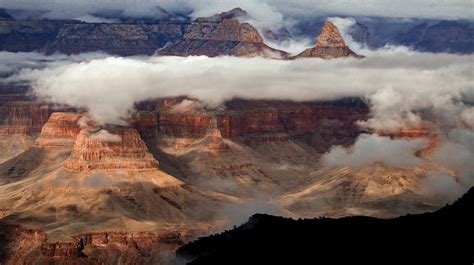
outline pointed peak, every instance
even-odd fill
[[[228,11],[223,12],[219,15],[224,19],[235,19],[235,18],[247,16],[247,12],[241,8],[239,6]]]
[[[327,20],[324,25],[320,34],[316,39],[316,46],[319,47],[324,47],[341,48],[346,47],[346,45],[341,35],[339,30],[332,22],[328,21]]]

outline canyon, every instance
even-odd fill
[[[331,22],[328,21],[324,24],[320,35],[316,39],[316,46],[313,48],[309,48],[297,55],[295,58],[316,57],[326,59],[338,58],[343,57],[349,57],[362,58],[363,56],[358,55],[351,50],[345,43],[341,36],[339,29]]]
[[[204,55],[212,57],[226,55],[252,57],[257,56],[275,58],[287,57],[287,53],[270,47],[263,43],[263,39],[255,28],[248,23],[240,23],[237,18],[246,15],[245,11],[239,8],[236,8],[211,17],[201,17],[196,19],[189,27],[183,36],[183,40],[165,47],[159,51],[159,55],[175,55],[179,56],[200,55]]]
[[[362,126],[360,122],[374,117],[373,102],[367,97],[338,96],[333,99],[293,101],[278,99],[254,99],[232,98],[215,105],[184,95],[176,97],[149,98],[135,103],[121,124],[100,123],[92,118],[91,110],[53,103],[32,93],[40,84],[13,80],[19,70],[9,69],[0,75],[0,263],[11,264],[39,263],[56,264],[167,264],[173,260],[175,251],[186,254],[186,247],[178,251],[180,247],[205,235],[221,232],[245,221],[250,215],[260,211],[293,218],[341,218],[357,215],[386,218],[438,210],[453,198],[432,194],[424,183],[435,172],[459,184],[462,172],[436,157],[436,151],[450,140],[429,114],[421,123],[392,130],[380,130]],[[306,32],[314,41],[314,46],[293,54],[271,47],[280,39],[292,39],[289,31],[257,28],[249,23],[249,14],[240,7],[210,16],[192,19],[181,14],[178,18],[120,20],[110,23],[88,23],[75,20],[17,19],[0,10],[0,50],[17,52],[36,51],[47,57],[96,52],[122,56],[208,56],[260,57],[281,63],[310,60],[332,63],[342,60],[364,62],[364,57],[353,51],[343,36],[350,36],[362,42],[370,42],[369,28],[358,22],[344,31],[331,19],[326,19]],[[351,153],[361,136],[376,136],[388,140],[422,140],[422,145],[411,154],[419,163],[395,166],[385,163],[382,158],[357,166],[325,163],[324,158],[337,147]],[[436,39],[434,22],[429,26],[418,26],[409,31],[412,36],[423,30],[423,38]],[[428,41],[417,40],[418,49],[423,49]],[[42,67],[39,63],[30,69],[33,74]],[[258,223],[259,216],[250,218]],[[454,25],[452,30],[460,34]]]

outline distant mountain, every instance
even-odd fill
[[[206,55],[211,57],[223,55],[227,55],[251,57],[256,56],[281,58],[287,56],[286,52],[274,49],[266,45],[256,28],[248,23],[243,23],[239,22],[238,18],[246,15],[245,11],[239,8],[236,8],[229,11],[209,17],[202,17],[198,18],[188,27],[183,40],[162,49],[158,54],[165,55],[175,55],[179,56],[198,55]]]
[[[99,51],[125,56],[141,54],[152,54],[161,49],[163,54],[204,54],[212,56],[223,54],[260,54],[272,52],[278,55],[283,52],[271,48],[264,44],[261,35],[271,42],[287,41],[292,38],[315,38],[329,17],[323,16],[304,18],[294,18],[294,24],[290,29],[282,28],[278,30],[262,29],[260,33],[250,24],[237,22],[238,18],[246,15],[244,10],[237,8],[220,14],[191,21],[189,14],[173,14],[161,9],[155,11],[160,14],[159,18],[135,18],[123,17],[121,13],[93,14],[97,16],[116,23],[88,23],[76,20],[46,20],[33,16],[25,16],[21,19],[14,19],[10,14],[20,12],[0,9],[0,50],[13,52],[24,51],[34,51],[45,52],[49,54],[57,52],[72,54],[84,52]],[[474,21],[456,20],[401,19],[374,17],[355,17],[356,22],[345,30],[355,41],[366,45],[371,48],[379,48],[388,44],[409,46],[418,51],[470,54],[474,52]],[[213,30],[203,35],[198,33],[212,28]]]
[[[454,203],[435,212],[416,215],[408,215],[392,219],[379,219],[367,217],[350,217],[338,219],[323,218],[317,219],[303,219],[295,220],[287,218],[258,214],[251,217],[248,222],[232,230],[197,240],[182,247],[177,252],[176,262],[192,264],[408,264],[472,264],[474,260],[471,241],[473,237],[474,188],[471,188],[465,195]]]
[[[354,40],[371,48],[380,48],[386,45],[402,45],[410,47],[417,51],[432,52],[437,53],[442,52],[452,53],[469,54],[474,52],[474,21],[462,20],[455,20],[451,21],[443,20],[413,19],[403,19],[372,17],[355,17],[355,23],[347,28],[346,31]],[[312,38],[313,34],[312,29],[321,27],[327,19],[327,17],[315,17],[311,18],[305,18],[298,20],[292,29],[293,36],[296,37]]]
[[[316,39],[316,46],[312,48],[309,48],[294,57],[297,58],[303,58],[314,57],[327,59],[345,57],[354,57],[359,58],[363,57],[353,52],[346,44],[340,34],[340,32],[336,26],[331,22],[327,21],[323,26],[322,30],[320,34]]]

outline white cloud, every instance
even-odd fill
[[[123,123],[122,118],[129,117],[135,102],[152,98],[174,96],[187,96],[196,98],[213,107],[235,97],[250,99],[276,99],[302,101],[309,100],[328,100],[346,97],[369,97],[372,112],[371,119],[361,124],[374,128],[387,127],[393,128],[407,126],[418,120],[417,111],[428,109],[447,122],[461,120],[461,113],[467,107],[461,102],[466,98],[474,98],[472,56],[437,54],[379,52],[362,60],[352,59],[323,60],[319,59],[303,59],[292,61],[227,57],[213,58],[203,57],[145,57],[127,58],[111,57],[100,59],[88,59],[83,62],[52,62],[42,69],[23,69],[19,74],[8,79],[10,81],[29,80],[33,82],[34,92],[37,96],[52,102],[68,104],[75,107],[87,109],[92,117],[100,123]],[[446,119],[442,114],[449,112]]]
[[[368,166],[378,162],[390,167],[402,167],[415,166],[421,164],[422,160],[415,155],[416,152],[426,147],[427,143],[426,139],[392,139],[388,137],[379,136],[375,134],[362,134],[357,138],[355,143],[350,148],[346,148],[342,146],[335,146],[327,153],[322,156],[321,160],[325,165],[333,167],[343,167],[360,168]]]
[[[102,129],[97,132],[94,132],[90,134],[89,138],[92,139],[104,142],[119,142],[121,141],[121,137],[119,135],[113,134],[104,129]]]

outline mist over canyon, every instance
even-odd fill
[[[80,1],[59,3],[45,0],[37,1],[4,1],[0,6],[0,263],[12,264],[181,264],[211,257],[207,253],[219,253],[213,239],[233,244],[258,227],[273,235],[274,224],[290,223],[293,231],[317,231],[335,223],[348,230],[353,225],[384,225],[411,232],[415,221],[425,227],[437,222],[468,224],[465,213],[469,211],[472,189],[452,206],[442,207],[457,200],[474,185],[474,66],[472,3],[467,1],[442,2],[420,0],[404,6],[387,1],[362,1],[358,7],[348,1],[324,2],[236,1]],[[282,218],[319,218],[292,222]],[[191,241],[232,228],[230,232]],[[462,252],[454,260],[471,259]],[[240,253],[245,260],[249,254],[248,250]],[[282,216],[270,217],[256,213]]]

